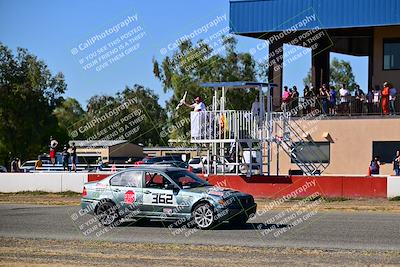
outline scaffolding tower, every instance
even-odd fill
[[[278,154],[280,147],[306,175],[314,175],[322,173],[326,169],[327,164],[317,160],[321,157],[317,148],[311,151],[316,161],[304,161],[305,153],[310,152],[307,148],[315,145],[313,141],[305,140],[306,133],[302,129],[291,117],[289,112],[272,112],[272,91],[276,86],[275,84],[255,82],[219,82],[217,83],[204,83],[200,86],[214,89],[214,94],[210,111],[191,112],[191,142],[199,145],[207,154],[205,167],[203,171],[205,175],[223,175],[229,172],[250,176],[255,174],[266,175],[271,175],[272,144],[276,145]],[[233,90],[239,88],[258,90],[258,102],[257,111],[241,110],[226,110],[226,94],[228,90]]]

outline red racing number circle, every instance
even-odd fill
[[[129,204],[133,204],[131,203],[135,202],[135,192],[131,190],[130,190],[126,192],[124,196],[124,202]]]

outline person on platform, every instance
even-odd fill
[[[291,95],[287,86],[284,86],[284,90],[282,98],[282,102],[281,109],[283,112],[287,112],[289,107],[289,104],[291,100]]]
[[[397,91],[397,89],[392,86],[390,89],[389,96],[389,102],[390,114],[392,115],[396,115],[396,110],[395,106]]]
[[[329,92],[326,84],[323,84],[321,88],[320,89],[319,93],[319,97],[321,101],[322,107],[322,111],[324,115],[326,115],[328,114],[328,110],[329,104],[328,105]]]
[[[295,115],[296,117],[297,113],[299,104],[299,94],[298,90],[296,86],[293,86],[293,90],[291,95],[292,103],[292,110],[293,108],[295,112],[296,111],[293,115]]]
[[[193,104],[189,104],[185,102],[183,103],[188,107],[193,108],[194,113],[195,112],[206,111],[206,106],[202,100],[201,97],[197,96],[194,100],[195,102]]]
[[[381,99],[382,111],[384,115],[389,115],[389,100],[390,88],[390,84],[387,82],[386,81],[383,85],[383,89],[381,95]]]
[[[342,84],[342,86],[340,90],[339,91],[340,99],[341,113],[344,114],[349,114],[349,99],[350,93],[348,89],[347,88],[346,84]]]
[[[379,114],[380,112],[381,95],[381,91],[378,85],[373,91],[373,113]]]
[[[262,111],[261,108],[261,104],[259,100],[259,96],[257,94],[256,98],[252,104],[251,109],[251,113],[252,111],[253,116],[257,118],[261,116]],[[265,106],[263,112],[264,114],[265,112]]]
[[[332,116],[336,114],[336,100],[337,94],[335,88],[332,86],[331,85],[329,92],[329,115],[331,115]]]
[[[304,100],[306,103],[305,110],[305,114],[307,114],[311,113],[312,106],[311,105],[310,101],[311,101],[313,97],[313,93],[309,86],[306,85],[304,89]]]
[[[373,90],[374,89],[370,88],[367,93],[366,97],[367,105],[367,110],[368,114],[369,114],[373,113],[373,109],[374,103],[373,104],[374,95]]]
[[[365,99],[365,95],[363,91],[361,89],[359,85],[356,85],[355,88],[355,110],[356,114],[361,115],[363,112],[363,107]]]

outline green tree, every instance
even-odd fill
[[[86,116],[86,112],[83,109],[80,104],[76,99],[72,98],[66,98],[53,112],[57,119],[58,123],[59,131],[56,135],[58,139],[62,140],[63,143],[67,142],[71,137],[69,135],[74,128],[78,125],[80,121],[85,120]]]
[[[332,83],[336,88],[340,88],[341,85],[344,84],[351,90],[354,90],[355,81],[355,77],[352,71],[352,68],[349,62],[343,60],[339,60],[336,58],[334,58],[331,63],[330,74],[331,79]]]
[[[354,76],[350,62],[342,60],[338,60],[337,58],[333,58],[333,59],[330,64],[330,79],[331,85],[335,86],[335,88],[340,88],[341,85],[344,84],[351,90],[354,90],[355,82],[355,76]],[[304,85],[308,85],[311,83],[312,79],[311,75],[311,70],[309,70],[307,75],[303,80]]]
[[[201,40],[194,45],[189,41],[182,42],[177,50],[170,56],[166,56],[160,63],[153,58],[153,71],[155,75],[162,83],[165,92],[172,92],[173,94],[171,98],[166,105],[169,116],[168,126],[170,126],[182,121],[182,118],[189,118],[190,109],[183,109],[175,110],[175,108],[186,91],[188,92],[187,98],[187,102],[191,102],[197,96],[201,96],[206,105],[212,105],[213,90],[209,88],[200,88],[199,84],[203,82],[255,81],[257,77],[257,66],[254,59],[250,53],[237,53],[236,48],[237,40],[230,36],[222,39],[220,43],[206,43]],[[251,104],[254,100],[257,93],[255,90],[241,89],[238,89],[227,92],[226,109],[250,109]],[[189,122],[177,128],[171,134],[170,138],[175,138],[178,136],[186,136],[190,128]],[[217,53],[213,48],[223,47],[224,53]]]
[[[140,85],[135,84],[133,87],[126,86],[122,92],[118,92],[115,96],[100,95],[96,95],[90,98],[87,105],[87,112],[72,128],[69,132],[77,131],[77,135],[74,139],[107,140],[124,139],[136,144],[141,143],[145,145],[153,144],[154,145],[160,145],[165,144],[165,140],[160,136],[161,127],[165,124],[167,117],[166,111],[158,104],[159,98],[153,91]]]
[[[65,92],[66,88],[63,74],[59,73],[53,76],[47,66],[44,62],[28,52],[26,49],[18,48],[15,57],[9,48],[0,43],[0,151],[0,161],[4,164],[9,164],[9,156],[17,156],[24,160],[34,158],[47,147],[49,136],[57,132],[58,126],[57,119],[53,113],[54,109],[61,103],[62,99],[61,95]]]

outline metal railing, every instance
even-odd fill
[[[253,115],[250,111],[230,110],[225,111],[211,111],[191,112],[191,141],[194,143],[207,142],[211,142],[215,141],[220,142],[232,142],[234,141],[259,140],[258,131],[259,128],[258,123],[258,117]]]
[[[311,114],[317,110],[319,114],[323,114],[331,116],[361,116],[380,115],[384,115],[381,98],[375,99],[367,98],[361,99],[354,96],[349,96],[345,98],[338,97],[334,101],[330,101],[329,97],[325,98],[315,96],[317,97],[300,97],[296,99],[293,99],[286,104],[286,111],[290,112],[292,116],[304,116]],[[389,114],[394,115],[400,115],[400,95],[393,101],[392,105],[389,100]],[[275,107],[276,111],[282,111],[282,106],[280,107]],[[280,102],[278,101],[273,103]]]

